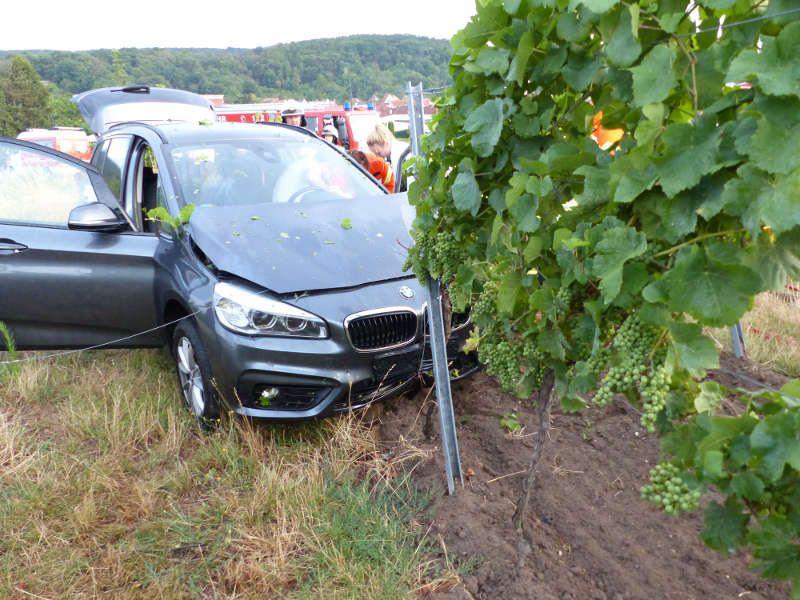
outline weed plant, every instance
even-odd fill
[[[0,381],[5,377],[13,377],[19,373],[20,364],[16,362],[19,357],[17,352],[13,335],[4,322],[0,321],[0,363],[5,363],[0,365]]]

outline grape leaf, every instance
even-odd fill
[[[523,84],[528,61],[533,50],[534,44],[534,37],[532,31],[526,31],[521,38],[514,59],[516,62],[513,74],[509,69],[509,77],[514,77],[519,85]]]
[[[601,14],[608,11],[621,1],[619,0],[570,0],[569,10],[573,10],[581,4],[585,6],[591,11],[598,14]]]
[[[746,264],[762,277],[764,289],[778,291],[782,290],[788,281],[795,281],[800,279],[800,229],[795,229],[778,237],[773,241],[766,235],[760,236],[755,251],[749,254],[746,259]]]
[[[675,196],[678,192],[697,185],[703,176],[712,172],[716,166],[716,152],[720,142],[720,131],[711,124],[703,119],[697,126],[686,123],[675,123],[668,126],[661,135],[665,146],[662,156],[654,158],[663,191],[669,197]]]
[[[748,499],[757,501],[762,499],[765,488],[764,482],[756,475],[750,472],[736,473],[731,479],[730,486],[731,491],[740,496]]]
[[[753,297],[760,289],[760,277],[746,266],[721,264],[710,260],[703,249],[694,246],[682,248],[677,255],[675,267],[665,274],[661,288],[668,292],[668,304],[674,312],[686,312],[702,322],[714,326],[729,326],[734,324],[740,319],[741,315],[751,307]]]
[[[539,216],[537,214],[537,210],[539,206],[539,201],[537,197],[527,193],[522,195],[518,198],[508,207],[511,214],[517,221],[517,226],[520,231],[527,232],[534,232],[538,229],[540,222]]]
[[[518,296],[521,291],[522,276],[520,272],[516,270],[512,270],[505,275],[498,291],[496,303],[498,312],[502,314],[511,314],[517,301]]]
[[[795,379],[782,386],[780,390],[782,393],[795,398],[800,399],[800,379]]]
[[[541,237],[536,236],[530,238],[523,251],[523,257],[526,263],[531,263],[540,256],[544,246],[544,242]]]
[[[752,544],[754,557],[753,566],[761,571],[762,576],[790,580],[794,586],[791,597],[793,600],[797,598],[800,585],[800,548],[795,537],[798,526],[788,527],[786,518],[776,515],[772,515],[761,521],[761,528],[750,533],[748,541]]]
[[[478,156],[485,157],[490,155],[499,140],[503,126],[503,99],[495,98],[487,101],[471,113],[464,124],[464,130],[473,133],[471,143]]]
[[[629,260],[639,256],[647,250],[647,242],[644,234],[629,227],[616,227],[607,231],[602,240],[594,247],[597,253],[592,264],[592,271],[594,276],[600,278],[600,287],[605,303],[610,304],[619,293],[623,278],[623,265]]]
[[[476,215],[481,205],[481,192],[476,179],[472,170],[468,168],[462,168],[456,177],[451,190],[454,205],[458,210],[470,213]]]
[[[635,35],[636,33],[633,28],[633,19],[630,7],[623,7],[620,13],[619,22],[613,34],[606,47],[606,54],[611,64],[617,66],[626,67],[632,64],[639,56],[642,50],[641,44]]]
[[[766,172],[786,174],[800,167],[800,124],[789,128],[785,122],[779,123],[767,118],[763,118],[758,120],[758,126],[750,141],[748,152],[753,164]]]
[[[646,194],[639,201],[643,210],[651,209],[642,213],[642,228],[650,237],[666,241],[674,244],[697,228],[698,207],[710,194],[704,186],[700,185],[680,193],[673,198],[666,198],[663,194],[657,193]],[[649,204],[644,204],[646,199]]]
[[[762,224],[769,226],[774,234],[778,235],[792,229],[800,223],[800,203],[798,199],[798,190],[800,190],[800,167],[787,175],[777,175],[770,179],[765,187],[761,189],[755,201],[751,200],[744,213],[743,220],[745,227],[752,233],[756,232]]]
[[[575,174],[584,176],[584,185],[583,192],[577,195],[576,199],[581,206],[590,206],[607,201],[609,197],[609,185],[610,179],[609,170],[589,165],[584,165],[574,171]]]
[[[591,24],[584,20],[579,20],[579,14],[572,12],[561,14],[557,24],[557,30],[558,36],[565,40],[572,42],[579,42],[586,38],[589,33]]]
[[[639,66],[629,69],[633,75],[633,106],[640,106],[665,100],[677,83],[672,68],[676,52],[670,47],[659,45],[653,48],[645,57]]]
[[[706,477],[710,475],[713,478],[723,478],[725,474],[723,466],[723,453],[718,450],[713,450],[705,453],[703,460],[703,473]]]
[[[700,384],[700,393],[694,398],[694,406],[698,413],[712,413],[717,409],[724,399],[724,389],[717,383],[713,381],[707,381]]]
[[[614,161],[609,168],[610,176],[610,184],[613,190],[613,199],[615,203],[626,203],[631,202],[644,191],[650,189],[655,183],[658,177],[655,165],[638,148],[630,153]]]
[[[476,59],[475,64],[485,73],[493,73],[504,74],[508,71],[509,57],[509,51],[504,48],[485,47],[481,49]]]
[[[769,481],[775,481],[780,478],[783,473],[785,465],[789,465],[794,469],[800,471],[800,441],[796,434],[800,426],[800,415],[796,412],[783,412],[774,415],[770,415],[757,424],[750,436],[750,441],[752,449],[763,457],[758,469]]]
[[[713,340],[703,335],[701,325],[675,321],[669,324],[669,330],[673,345],[672,350],[675,354],[676,361],[678,365],[689,370],[694,376],[703,376],[706,369],[719,368],[719,358],[716,346]]]
[[[584,54],[571,52],[568,60],[561,70],[564,79],[575,91],[582,91],[587,88],[600,68],[602,61],[600,56],[593,56],[590,54]]]
[[[507,190],[500,188],[495,187],[490,193],[488,200],[490,206],[495,210],[498,215],[502,215],[506,208],[505,197]]]
[[[762,49],[742,50],[730,65],[727,75],[727,81],[741,81],[757,79],[759,87],[769,94],[778,96],[791,95],[800,95],[797,83],[800,78],[800,21],[786,25],[777,38],[762,35]]]
[[[579,397],[575,395],[561,395],[561,409],[566,413],[573,413],[578,411],[586,407],[586,402]]]
[[[541,350],[554,358],[561,360],[565,359],[565,351],[564,349],[565,339],[560,330],[556,328],[541,330],[537,339],[538,345]]]
[[[800,223],[800,203],[795,199],[800,181],[800,168],[787,175],[768,176],[750,164],[744,164],[737,171],[738,177],[733,178],[726,183],[721,199],[725,211],[729,214],[742,217],[742,223],[753,238],[758,238],[762,224],[769,226],[774,234],[779,235],[792,229]]]
[[[723,553],[730,554],[743,543],[745,535],[745,527],[750,518],[748,514],[744,513],[742,503],[734,497],[729,497],[723,506],[714,501],[704,510],[704,520],[705,528],[700,535],[704,542],[710,547]]]

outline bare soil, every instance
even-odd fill
[[[466,573],[458,584],[423,591],[423,597],[438,600],[506,598],[510,599],[567,600],[732,599],[760,600],[789,598],[789,584],[764,581],[748,568],[748,556],[738,555],[727,558],[706,547],[697,535],[703,529],[701,512],[676,518],[663,514],[641,499],[639,490],[659,456],[657,437],[642,430],[637,413],[621,402],[568,415],[553,407],[549,437],[544,448],[523,530],[530,548],[516,577],[517,537],[511,522],[534,443],[537,424],[533,405],[503,392],[495,381],[481,373],[452,385],[462,469],[468,477],[452,497],[447,495],[437,416],[434,410],[427,431],[425,425],[433,393],[424,389],[412,397],[399,398],[384,404],[380,415],[382,444],[397,455],[409,456],[409,448],[422,450],[425,457],[413,466],[413,477],[420,488],[433,490],[435,499],[429,512],[430,535],[439,542],[442,557]],[[759,370],[746,360],[724,355],[722,369],[709,375],[724,385],[753,388],[756,382],[779,387],[786,379],[774,372]],[[521,433],[510,434],[499,425],[502,417],[513,412],[524,427]]]

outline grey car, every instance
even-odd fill
[[[354,408],[401,393],[431,369],[425,330],[426,293],[415,279],[402,271],[413,213],[404,194],[390,195],[349,157],[307,131],[280,124],[254,125],[215,122],[212,107],[204,97],[177,90],[136,87],[92,90],[74,98],[98,138],[91,165],[55,151],[18,140],[0,137],[0,319],[12,330],[18,349],[171,346],[184,401],[200,420],[217,418],[224,406],[244,415],[275,420],[299,420]],[[463,376],[478,368],[474,356],[459,352],[469,328],[468,316],[455,314],[448,349],[454,375]]]

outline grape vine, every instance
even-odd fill
[[[642,412],[642,426],[662,435],[663,460],[641,493],[670,513],[694,509],[705,492],[715,489],[725,500],[706,507],[703,540],[723,552],[747,548],[764,576],[790,580],[800,599],[800,405],[796,388],[748,394],[702,381],[706,371],[719,365],[716,346],[702,328],[732,325],[751,307],[754,295],[800,277],[800,90],[800,14],[789,0],[696,0],[578,0],[478,0],[476,17],[452,39],[451,86],[440,96],[431,134],[422,140],[425,159],[414,162],[409,198],[417,211],[407,266],[423,280],[430,274],[448,285],[455,311],[470,307],[475,328],[471,343],[505,389],[530,398],[551,372],[563,410],[579,410],[589,402],[609,403],[622,395]],[[718,412],[726,394],[740,404],[734,415]]]

